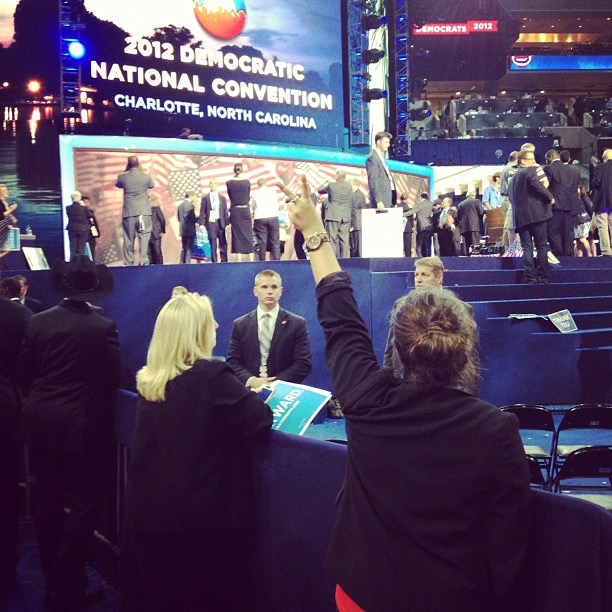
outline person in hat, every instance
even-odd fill
[[[36,510],[34,519],[41,562],[46,580],[45,606],[52,610],[62,610],[87,605],[102,596],[102,591],[88,593],[84,569],[96,522],[103,502],[111,444],[114,397],[120,381],[119,343],[116,325],[91,304],[108,296],[112,292],[113,280],[109,269],[103,265],[96,265],[85,255],[75,255],[69,263],[57,260],[52,267],[53,286],[63,299],[58,305],[31,318],[18,358],[18,379],[24,399],[18,427],[22,442],[29,446],[31,466],[36,482],[35,492]],[[67,503],[70,513],[63,512]]]

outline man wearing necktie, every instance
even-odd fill
[[[366,160],[366,167],[370,196],[370,206],[379,210],[383,210],[396,204],[396,187],[393,178],[385,160],[385,157],[390,146],[391,134],[387,132],[378,132],[375,136],[375,145]]]
[[[227,359],[238,377],[247,387],[256,389],[276,379],[296,383],[302,383],[312,369],[312,359],[307,330],[304,318],[282,309],[278,304],[282,293],[282,280],[279,274],[272,270],[264,270],[255,276],[254,294],[258,301],[258,305],[256,309],[236,319],[233,323]]]
[[[225,229],[228,223],[228,213],[226,197],[217,191],[218,184],[216,179],[211,179],[209,184],[210,190],[201,200],[201,210],[199,220],[199,225],[206,228],[211,248],[211,254],[212,262],[227,262],[227,241],[225,233]],[[217,254],[217,246],[219,249],[219,254]]]

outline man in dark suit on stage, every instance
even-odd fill
[[[21,404],[21,400],[17,388],[15,357],[18,353],[32,312],[16,300],[0,297],[0,336],[3,350],[0,354],[0,585],[13,585],[16,579],[18,519],[18,483],[20,446],[14,440],[14,430]]]
[[[152,226],[149,244],[149,256],[150,264],[163,264],[163,255],[161,241],[166,228],[164,215],[160,206],[152,203],[151,210]]]
[[[464,240],[465,248],[465,255],[471,255],[474,247],[480,243],[481,235],[481,221],[484,211],[481,201],[475,198],[475,192],[467,192],[467,197],[458,205],[457,212],[457,219],[460,232]]]
[[[149,265],[148,246],[151,230],[151,210],[148,195],[148,190],[153,188],[154,184],[150,175],[141,170],[138,156],[129,156],[125,171],[117,177],[116,187],[124,189],[124,197],[122,215],[122,222],[124,243],[123,248],[124,265],[134,265],[134,248],[136,233],[140,238],[140,265]]]
[[[511,202],[515,228],[520,240],[523,253],[524,282],[529,283],[548,282],[548,251],[547,222],[552,216],[551,206],[555,201],[553,195],[543,184],[537,170],[534,152],[530,150],[521,150],[518,157],[518,168],[509,184],[509,198]],[[533,246],[535,242],[537,257],[537,269],[533,257]]]
[[[336,181],[328,182],[318,188],[318,194],[327,194],[328,198],[324,204],[324,217],[325,227],[338,258],[346,258],[350,256],[349,241],[349,233],[352,215],[352,198],[353,194],[351,185],[346,179],[346,172],[342,170],[336,170]]]
[[[264,270],[255,276],[254,294],[258,301],[258,308],[234,320],[227,356],[227,361],[233,368],[238,378],[248,387],[256,389],[276,379],[300,384],[308,375],[312,368],[312,360],[305,319],[279,307],[279,300],[282,294],[282,280],[279,274],[272,270]]]
[[[82,195],[78,190],[71,194],[72,203],[66,207],[66,213],[68,220],[66,228],[68,232],[70,248],[70,258],[77,254],[82,255],[85,251],[85,247],[91,234],[91,226],[87,209],[82,201]]]
[[[598,230],[600,247],[602,256],[612,256],[612,148],[607,148],[602,155],[602,163],[596,166],[593,173],[593,179],[591,185],[594,194],[593,199],[593,207],[596,226]]]
[[[580,203],[578,193],[581,175],[578,167],[563,163],[557,150],[551,149],[545,155],[547,165],[543,169],[549,181],[549,190],[555,198],[555,205],[552,210],[552,216],[548,222],[548,239],[551,250],[555,256],[574,256],[574,226],[575,217],[580,211]]]
[[[369,154],[366,160],[366,167],[370,196],[370,206],[382,210],[389,208],[396,203],[396,189],[394,181],[390,171],[386,164],[385,157],[390,146],[391,134],[383,131],[379,132],[375,135],[375,146]]]
[[[112,275],[106,266],[96,265],[84,255],[75,255],[69,264],[58,260],[52,267],[53,286],[65,299],[56,306],[31,318],[18,359],[18,378],[24,399],[18,427],[22,442],[29,446],[31,467],[35,477],[35,524],[41,563],[46,579],[45,605],[52,610],[66,610],[87,605],[101,597],[101,592],[87,592],[85,566],[95,527],[106,493],[106,480],[110,474],[108,462],[112,451],[113,406],[121,375],[116,324],[101,314],[100,309],[89,304],[107,296],[112,290]]]
[[[362,215],[361,210],[367,207],[365,196],[360,187],[360,183],[359,179],[353,179],[350,181],[352,189],[351,210],[351,227],[349,240],[350,246],[350,257],[361,257],[362,249],[361,241],[362,227]]]
[[[211,249],[211,254],[212,262],[227,262],[227,241],[225,233],[225,229],[229,220],[226,197],[217,191],[218,184],[216,179],[211,179],[209,184],[210,190],[201,200],[201,209],[199,219],[199,224],[206,228]],[[217,245],[219,249],[219,254],[217,254]]]

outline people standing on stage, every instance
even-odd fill
[[[123,242],[123,253],[124,265],[134,265],[134,251],[136,235],[140,238],[140,252],[139,265],[149,265],[148,247],[151,231],[151,209],[148,196],[148,190],[154,188],[154,183],[150,175],[146,173],[141,169],[139,160],[137,156],[129,156],[125,171],[117,177],[116,187],[123,189],[124,193],[122,214]]]
[[[231,245],[232,253],[236,254],[237,261],[254,261],[254,255],[252,219],[250,205],[250,182],[241,175],[243,168],[241,163],[234,164],[234,177],[226,182],[227,191],[230,202],[230,207]]]
[[[481,201],[475,197],[475,191],[471,190],[466,195],[468,196],[457,206],[457,219],[459,230],[464,241],[465,255],[472,255],[475,247],[480,244],[481,235],[481,221],[484,211]]]
[[[508,247],[513,244],[516,238],[516,233],[513,224],[513,218],[511,202],[508,196],[509,182],[516,171],[518,167],[518,151],[512,151],[508,158],[508,162],[501,172],[500,179],[500,184],[501,206],[504,213],[504,219],[502,239],[502,245]]]
[[[70,194],[72,203],[66,207],[66,213],[68,220],[67,228],[70,248],[70,258],[77,254],[83,255],[91,233],[91,225],[89,219],[89,214],[82,200],[82,194],[78,190]]]
[[[163,264],[162,237],[165,233],[166,229],[166,224],[164,215],[160,205],[152,203],[151,208],[151,219],[152,223],[151,232],[151,236],[149,242],[149,261],[151,265],[156,264],[158,265]]]
[[[338,258],[346,258],[350,256],[349,237],[352,215],[352,199],[353,193],[351,185],[346,179],[346,172],[342,170],[336,170],[336,181],[327,182],[318,188],[318,194],[327,194],[327,199],[323,204],[323,215],[326,229]]]
[[[304,177],[301,200],[289,206],[292,222],[304,232],[316,288],[319,320],[326,336],[326,363],[344,414],[348,441],[348,464],[326,566],[335,579],[337,608],[343,610],[523,610],[523,579],[531,528],[531,496],[528,471],[516,417],[478,399],[480,372],[477,327],[469,306],[444,289],[422,289],[408,293],[393,313],[395,343],[393,371],[378,366],[371,339],[356,304],[349,275],[342,271],[332,248],[323,237],[323,225],[308,197],[308,187]]]
[[[612,149],[605,149],[602,155],[602,162],[595,167],[593,173],[593,179],[591,185],[593,193],[593,206],[595,221],[599,236],[599,243],[602,256],[612,256]]]
[[[24,399],[18,430],[23,443],[29,446],[31,468],[35,478],[35,525],[41,563],[46,580],[45,605],[52,610],[64,610],[88,605],[103,596],[102,591],[90,592],[86,590],[85,566],[99,515],[107,492],[111,468],[114,403],[121,376],[117,325],[90,304],[109,296],[114,282],[107,266],[96,265],[85,255],[75,255],[69,264],[58,259],[52,266],[52,280],[55,288],[64,298],[58,305],[31,318],[18,359],[19,380]]]
[[[87,196],[82,196],[82,202],[86,209],[88,216],[90,226],[90,230],[87,242],[90,248],[91,256],[92,260],[95,261],[95,254],[96,242],[100,236],[100,231],[90,198]]]
[[[555,198],[555,204],[552,210],[552,216],[548,222],[548,240],[552,253],[557,256],[574,256],[574,231],[575,219],[580,209],[578,190],[580,185],[580,170],[576,167],[565,163],[561,160],[559,152],[550,148],[545,157],[547,165],[543,169],[549,181],[549,190]]]
[[[272,188],[268,187],[266,178],[262,177],[257,180],[258,187],[253,194],[253,228],[258,254],[259,261],[265,261],[267,250],[270,254],[270,260],[280,260],[280,248],[279,225],[279,196]]]
[[[300,384],[310,373],[312,366],[311,352],[306,325],[304,318],[285,310],[278,305],[283,291],[282,280],[279,274],[272,270],[263,270],[255,276],[253,292],[259,304],[256,309],[234,320],[227,355],[227,361],[233,368],[239,380],[248,387],[256,389],[276,379]]]
[[[403,228],[403,253],[405,257],[412,257],[412,243],[415,217],[408,214],[411,208],[407,194],[403,193],[399,196],[399,201],[395,206],[401,206],[402,210]]]
[[[362,209],[367,208],[365,195],[361,189],[359,179],[354,178],[350,180],[352,190],[351,203],[351,225],[349,238],[350,252],[351,257],[362,257]]]
[[[518,168],[509,185],[509,196],[512,206],[515,228],[520,240],[523,253],[524,283],[548,283],[548,239],[547,222],[552,216],[551,206],[555,201],[551,192],[545,187],[537,171],[534,152],[529,150],[521,150],[518,157]],[[537,254],[537,268],[533,256],[533,247],[534,243]]]
[[[593,212],[593,203],[587,192],[584,180],[581,180],[578,192],[579,196],[580,209],[576,218],[574,230],[575,246],[575,255],[580,256],[590,257],[597,255],[593,251],[593,244],[591,236],[591,231]]]
[[[212,358],[217,326],[209,299],[195,292],[170,298],[158,315],[148,351],[146,365],[137,374],[137,416],[126,488],[126,538],[122,549],[123,585],[123,609],[140,612],[199,611],[239,611],[252,609],[253,591],[249,578],[256,524],[250,450],[253,441],[264,438],[273,423],[272,413],[262,399],[239,382],[228,364]]]
[[[181,237],[182,247],[180,257],[180,263],[187,264],[191,263],[193,249],[196,231],[196,223],[200,213],[199,208],[199,202],[195,191],[188,191],[185,195],[185,199],[180,203],[177,210],[177,214],[179,225],[179,233]],[[198,206],[198,210],[196,212],[196,206]]]
[[[392,135],[388,132],[383,131],[376,134],[374,140],[375,146],[369,154],[366,160],[366,167],[370,197],[370,206],[382,210],[389,208],[396,203],[396,188],[394,180],[386,162],[386,157],[390,144]]]
[[[416,220],[416,252],[418,257],[428,257],[431,255],[433,228],[432,220],[433,204],[427,192],[422,192],[419,197],[419,201],[415,205],[406,212],[407,217],[414,217]]]
[[[199,221],[200,226],[206,228],[211,249],[211,258],[212,262],[228,262],[227,249],[227,240],[225,232],[229,221],[229,217],[226,197],[218,192],[218,181],[214,178],[209,181],[209,193],[202,197]]]
[[[14,436],[14,430],[22,404],[17,382],[17,358],[29,319],[33,313],[21,303],[19,297],[15,300],[1,296],[0,301],[0,336],[2,344],[2,350],[0,354],[0,586],[8,586],[16,584],[16,571],[18,559],[18,530],[19,498],[18,487],[20,459],[22,451]],[[16,276],[14,280],[21,283]]]

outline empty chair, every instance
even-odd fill
[[[526,457],[528,464],[529,469],[530,483],[532,487],[542,488],[546,488],[546,481],[542,473],[541,467],[536,458],[528,454]]]
[[[552,492],[567,494],[594,502],[612,511],[612,446],[591,446],[578,449],[569,454],[551,482]]]
[[[553,451],[553,464],[551,472],[551,477],[556,474],[570,453],[580,448],[597,445],[612,445],[612,404],[578,404],[570,409],[563,417],[557,428]]]
[[[519,428],[526,455],[531,455],[546,472],[548,478],[551,467],[553,447],[555,438],[555,427],[552,414],[545,406],[536,404],[514,404],[501,407],[501,410],[515,414],[519,421]]]

